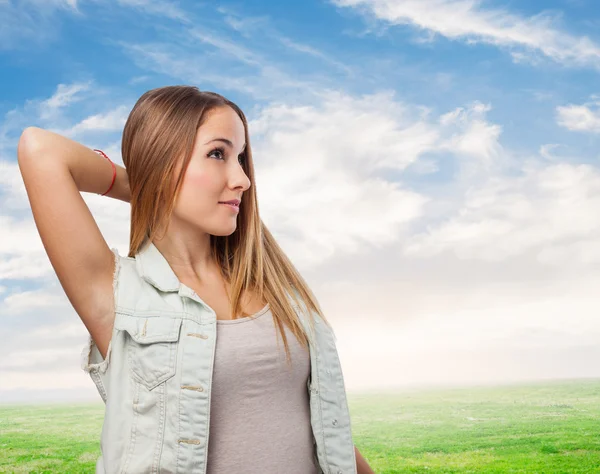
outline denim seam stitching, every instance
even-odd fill
[[[164,432],[165,414],[166,383],[166,380],[157,387],[159,391],[159,405],[160,411],[159,424],[153,463],[152,468],[152,473],[158,473],[160,465],[161,449],[163,445]]]
[[[139,385],[134,380],[133,384],[134,388],[133,390],[132,405],[132,410],[133,414],[130,434],[128,450],[126,459],[121,471],[122,474],[127,474],[127,470],[128,466],[133,454],[135,443],[137,423],[137,418],[138,414],[135,408],[139,395]]]

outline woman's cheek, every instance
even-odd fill
[[[213,180],[211,180],[210,175],[204,170],[190,170],[186,175],[185,183],[186,187],[187,187],[195,193],[209,191],[214,184]]]

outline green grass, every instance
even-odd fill
[[[62,405],[32,405],[28,406],[0,405],[0,472],[5,473],[94,473],[96,460],[99,454],[99,440],[104,412],[104,406],[101,402],[92,404]]]
[[[600,380],[579,380],[505,387],[418,391],[376,396],[349,396],[354,441],[360,451],[377,473],[563,473],[600,473]]]
[[[349,394],[354,442],[376,473],[596,473],[600,473],[600,380],[572,381],[489,388],[470,388],[446,390],[406,391],[396,394],[363,395]],[[30,406],[0,405],[0,473],[93,473],[99,450],[99,443],[103,414],[103,404]]]

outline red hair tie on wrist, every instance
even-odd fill
[[[92,150],[100,154],[110,162],[112,166],[113,172],[112,180],[110,186],[106,192],[100,195],[104,196],[108,194],[112,188],[114,184],[116,177],[116,167],[115,165],[110,159],[103,151],[98,149],[96,149]]]

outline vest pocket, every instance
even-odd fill
[[[152,390],[173,376],[176,371],[177,350],[182,320],[181,318],[154,317],[143,317],[127,315],[119,315],[115,320],[115,328],[125,331],[128,335],[126,342],[129,366],[133,378],[148,389]]]

